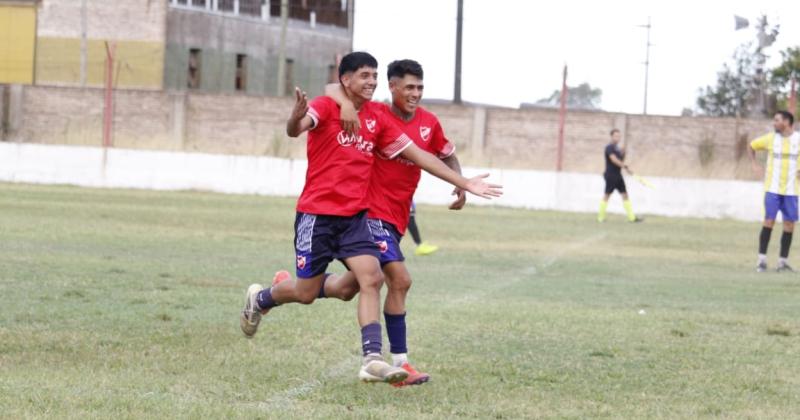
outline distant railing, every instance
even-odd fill
[[[281,0],[168,0],[171,7],[257,19],[267,21],[271,18],[280,18]],[[289,18],[308,22],[312,28],[319,24],[326,24],[346,28],[348,24],[348,0],[288,0]]]

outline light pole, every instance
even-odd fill
[[[648,96],[649,78],[649,68],[650,62],[649,58],[650,54],[650,48],[652,45],[650,41],[650,35],[652,26],[651,23],[651,17],[648,16],[647,24],[638,26],[642,28],[645,28],[647,32],[646,53],[646,58],[644,62],[645,68],[644,100],[643,101],[643,114],[647,115]]]

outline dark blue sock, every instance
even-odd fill
[[[408,352],[406,341],[406,332],[405,313],[399,315],[395,315],[384,313],[388,338],[390,343],[390,351],[394,354],[403,354]]]
[[[326,273],[323,278],[321,287],[317,298],[327,298],[326,294],[325,293],[325,284],[327,280],[327,278],[332,274],[330,273]]]
[[[259,307],[263,310],[272,308],[279,305],[273,298],[271,291],[271,287],[264,289],[257,294],[256,301]]]
[[[361,328],[363,356],[366,356],[367,354],[374,353],[380,354],[382,349],[382,339],[381,326],[379,322],[374,322]]]

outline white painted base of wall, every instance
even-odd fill
[[[204,190],[224,193],[296,196],[302,191],[307,161],[264,157],[98,148],[94,147],[46,145],[16,143],[0,143],[0,181],[39,184],[64,184],[90,187],[165,190]],[[756,182],[662,178],[648,179],[655,185],[654,189],[646,188],[629,177],[626,181],[635,211],[639,214],[690,217],[725,218],[753,221],[762,219],[762,183]],[[468,176],[490,172],[489,181],[504,184],[505,196],[491,201],[472,196],[467,200],[474,205],[493,205],[532,209],[596,213],[603,191],[604,182],[601,174],[561,173],[543,171],[467,168],[463,172]],[[417,202],[427,204],[446,204],[453,200],[451,186],[424,173],[416,198]],[[616,194],[609,205],[609,213],[623,213],[621,199]]]

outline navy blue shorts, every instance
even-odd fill
[[[778,212],[780,211],[784,221],[790,221],[794,222],[798,221],[798,196],[793,196],[781,195],[769,192],[765,193],[765,200],[764,204],[765,208],[765,219],[770,220],[775,220]]]
[[[400,247],[400,243],[402,236],[393,224],[377,219],[369,218],[368,222],[372,235],[374,241],[377,245],[380,252],[379,260],[382,267],[391,262],[401,262],[405,260]]]
[[[374,241],[367,222],[366,210],[355,215],[347,217],[342,216],[316,215],[297,212],[295,226],[296,278],[310,278],[325,272],[330,262],[336,259],[343,260],[350,257],[365,255],[370,255],[380,259],[380,252]]]

